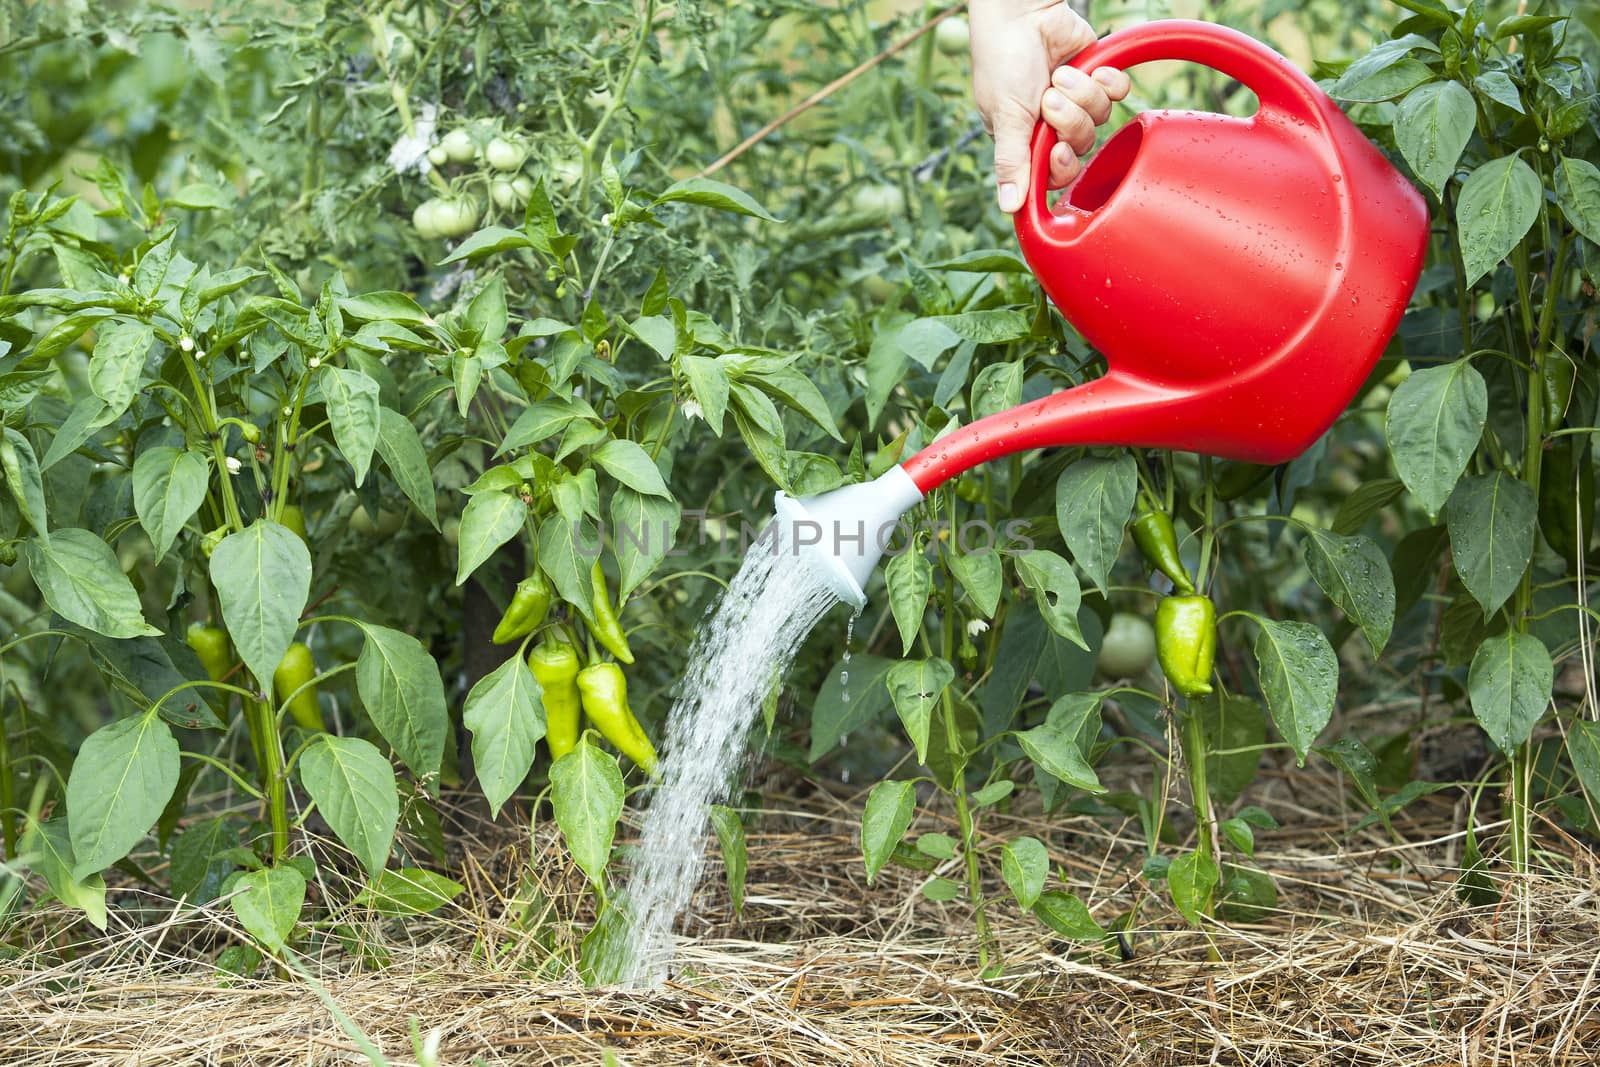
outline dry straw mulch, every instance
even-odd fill
[[[1592,854],[1550,825],[1540,827],[1543,872],[1497,907],[1468,908],[1451,889],[1461,862],[1465,808],[1452,792],[1422,799],[1397,821],[1404,847],[1371,830],[1349,833],[1360,812],[1345,809],[1337,781],[1305,773],[1269,779],[1255,797],[1298,825],[1261,835],[1258,863],[1278,880],[1280,908],[1250,925],[1214,925],[1208,935],[1188,929],[1138,873],[1144,849],[1135,829],[1081,816],[1006,815],[989,820],[996,839],[1030,832],[1048,843],[1055,863],[1102,922],[1137,908],[1125,951],[1061,942],[1006,902],[995,911],[1008,968],[999,979],[978,976],[969,910],[920,898],[922,874],[893,868],[867,888],[855,836],[860,800],[816,793],[769,811],[750,835],[749,891],[743,917],[733,916],[714,861],[688,926],[674,981],[658,991],[587,991],[561,976],[572,936],[539,914],[568,915],[584,898],[557,839],[545,828],[517,842],[458,813],[453,832],[472,841],[453,871],[469,889],[439,916],[396,922],[348,911],[339,918],[379,959],[325,929],[299,940],[298,973],[239,980],[212,967],[216,951],[240,938],[226,907],[184,908],[131,887],[114,892],[112,931],[99,937],[61,913],[37,915],[8,939],[26,948],[0,963],[0,1064],[27,1065],[343,1064],[368,1062],[351,1030],[358,1029],[394,1064],[415,1063],[408,1026],[438,1032],[442,1064],[601,1064],[607,1049],[624,1065],[740,1064],[755,1067],[819,1067],[824,1064],[1183,1065],[1575,1065],[1600,1063],[1600,870]],[[942,813],[922,812],[916,829],[937,829]]]

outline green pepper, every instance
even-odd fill
[[[648,773],[653,775],[658,761],[655,750],[630,710],[627,697],[626,679],[621,667],[614,663],[604,662],[590,665],[578,674],[577,683],[585,713],[609,742]]]
[[[552,588],[542,572],[536,570],[519,584],[492,635],[493,644],[504,644],[517,640],[533,632],[544,620],[552,599]]]
[[[204,622],[196,621],[188,626],[185,638],[186,642],[194,651],[211,680],[220,681],[230,673],[236,661],[230,651],[228,635],[224,629]]]
[[[288,648],[273,677],[274,691],[279,702],[288,701],[288,713],[300,727],[312,731],[322,731],[326,729],[320,710],[316,686],[307,684],[318,674],[311,650],[301,642],[294,642]]]
[[[1594,467],[1588,448],[1581,444],[1579,435],[1563,435],[1552,442],[1542,461],[1538,513],[1540,529],[1547,543],[1566,563],[1568,574],[1577,574],[1579,556],[1585,556],[1593,536],[1596,498]]]
[[[591,574],[593,589],[593,614],[590,630],[597,641],[623,663],[632,664],[634,660],[626,635],[618,619],[607,589],[605,575],[598,557],[592,567]]]
[[[1213,602],[1203,594],[1166,597],[1158,606],[1156,618],[1157,657],[1167,679],[1180,694],[1191,698],[1212,693],[1211,676],[1216,644],[1216,617]]]
[[[1576,368],[1572,360],[1553,353],[1546,361],[1541,379],[1543,388],[1545,431],[1559,429],[1564,420],[1573,396]]]
[[[293,532],[304,542],[309,544],[306,525],[302,509],[295,505],[285,505],[280,512],[279,523]]]
[[[1148,562],[1170,578],[1177,589],[1184,593],[1193,593],[1193,583],[1180,557],[1174,525],[1170,517],[1164,512],[1142,503],[1139,512],[1132,525],[1134,541]]]
[[[546,639],[529,653],[528,664],[542,690],[542,701],[546,722],[546,741],[553,759],[558,759],[572,751],[579,737],[581,722],[581,698],[576,681],[581,666],[577,652],[570,644]]]

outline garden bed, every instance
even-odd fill
[[[857,838],[860,799],[819,793],[776,800],[751,834],[745,914],[735,917],[715,863],[704,885],[670,984],[654,992],[592,991],[538,973],[572,947],[515,918],[527,912],[511,896],[521,870],[539,874],[537,888],[562,916],[578,906],[580,882],[555,832],[537,834],[535,863],[527,864],[526,843],[484,824],[457,827],[475,850],[453,870],[468,890],[434,918],[356,924],[367,958],[330,938],[298,961],[322,988],[289,971],[241,980],[207,962],[239,933],[227,907],[184,908],[130,888],[114,891],[111,933],[88,939],[56,909],[35,909],[36,947],[0,965],[0,1057],[8,1064],[321,1064],[366,1062],[357,1037],[330,1011],[330,1002],[395,1064],[415,1062],[407,1027],[440,1032],[440,1064],[597,1064],[608,1049],[624,1064],[1066,1064],[1580,1064],[1600,1041],[1600,866],[1578,843],[1547,861],[1520,901],[1471,908],[1455,892],[1466,816],[1447,792],[1417,802],[1397,823],[1405,848],[1369,830],[1347,835],[1360,813],[1340,811],[1334,778],[1264,775],[1255,798],[1303,808],[1298,826],[1261,835],[1258,861],[1280,887],[1279,910],[1255,923],[1214,927],[1214,952],[1138,874],[1144,847],[1131,824],[1121,830],[1087,817],[994,816],[992,833],[1038,835],[1073,889],[1103,923],[1138,904],[1127,953],[1059,941],[1005,903],[995,913],[1008,967],[1000,979],[980,980],[967,908],[923,900],[915,889],[927,875],[893,867],[867,888]],[[934,829],[939,813],[922,811],[918,827]]]

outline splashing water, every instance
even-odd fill
[[[672,957],[675,923],[688,904],[702,873],[709,806],[726,799],[743,773],[746,736],[768,693],[778,684],[810,630],[837,600],[804,558],[778,548],[774,539],[758,538],[729,587],[700,628],[691,650],[682,690],[670,713],[660,779],[644,819],[626,897],[632,928],[611,944],[626,956],[613,971],[626,986],[649,986],[664,981]]]

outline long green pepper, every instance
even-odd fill
[[[542,700],[546,722],[546,742],[553,760],[563,757],[575,748],[581,731],[581,697],[576,681],[582,667],[576,650],[564,641],[544,640],[529,653],[528,664],[542,690]]]
[[[1164,512],[1143,504],[1132,526],[1134,540],[1146,560],[1169,578],[1181,593],[1194,593],[1193,583],[1180,557],[1174,525],[1170,517]]]
[[[553,597],[553,590],[542,572],[536,570],[519,583],[492,636],[493,644],[506,644],[526,636],[536,630],[546,617]]]
[[[596,640],[622,662],[631,665],[635,660],[607,590],[605,574],[598,557],[592,566],[591,575],[593,590],[593,614],[590,630]]]
[[[649,774],[654,774],[658,755],[629,708],[625,674],[616,663],[603,662],[590,665],[578,674],[577,683],[581,696],[584,712],[610,743]]]

